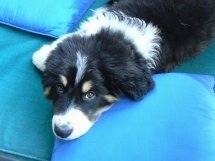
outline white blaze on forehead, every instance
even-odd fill
[[[52,123],[53,133],[54,131],[55,124],[57,126],[65,125],[70,126],[73,130],[70,136],[64,139],[67,140],[71,140],[79,137],[86,133],[93,125],[95,122],[89,120],[85,114],[81,111],[77,109],[71,108],[66,113],[57,115],[54,115],[52,121]]]
[[[84,73],[86,69],[87,61],[87,57],[82,55],[80,52],[77,52],[77,58],[76,63],[77,71],[75,81],[75,83],[78,83],[83,77]]]

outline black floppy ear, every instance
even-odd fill
[[[150,72],[146,66],[145,63],[139,64],[133,62],[125,65],[123,65],[119,64],[118,66],[114,66],[113,68],[109,66],[106,66],[106,68],[102,70],[103,76],[105,77],[106,83],[107,88],[113,93],[119,96],[128,96],[135,100],[141,99],[142,97],[154,87],[154,82],[152,78],[152,76]]]
[[[129,47],[125,50],[127,51],[122,51],[119,55],[113,54],[112,53],[112,57],[105,57],[105,61],[99,64],[99,68],[104,78],[105,85],[111,93],[112,93],[119,96],[120,97],[124,96],[128,96],[135,100],[136,100],[140,99],[154,87],[154,82],[152,78],[152,74],[148,66],[148,63],[146,59],[136,52],[133,48]],[[119,53],[118,51],[115,53]]]
[[[117,79],[117,82],[118,86],[123,93],[128,96],[135,100],[136,100],[140,99],[154,87],[154,82],[150,73],[146,71],[142,71],[142,70],[136,68],[136,70],[129,70],[124,74],[126,75],[120,75],[120,72]]]

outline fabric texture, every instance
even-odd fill
[[[57,37],[68,32],[73,31],[82,18],[85,13],[93,3],[96,0],[86,0],[82,1],[78,0],[60,0],[54,1],[50,0],[38,1],[16,0],[0,0],[0,23],[6,24],[18,28],[32,32],[50,36]]]
[[[80,138],[69,142],[56,140],[53,154],[52,161],[84,161],[90,161],[94,160],[105,161],[129,161],[133,160],[138,161],[213,161],[215,160],[215,111],[215,94],[213,90],[214,78],[209,76],[204,76],[181,74],[167,74],[155,75],[154,78],[156,85],[155,89],[146,96],[143,100],[136,102],[127,99],[123,99],[102,116],[101,118],[89,132]]]
[[[21,160],[30,159],[43,160],[50,160],[54,138],[51,129],[52,108],[50,103],[44,98],[43,93],[40,76],[36,69],[32,64],[31,58],[34,51],[44,44],[52,41],[52,39],[47,38],[21,31],[16,29],[10,28],[0,25],[0,77],[0,129],[0,155],[13,155],[17,157]]]

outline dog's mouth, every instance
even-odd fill
[[[95,122],[90,120],[89,119],[83,112],[77,109],[70,109],[70,110],[63,114],[57,114],[53,116],[52,123],[52,128],[55,135],[57,137],[64,140],[72,140],[77,138],[83,135],[92,127]]]

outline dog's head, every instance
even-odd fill
[[[82,135],[88,131],[103,112],[110,108],[112,104],[116,102],[121,97],[128,96],[136,100],[140,98],[148,91],[152,88],[153,84],[150,73],[147,68],[145,59],[136,53],[129,44],[120,42],[117,37],[108,37],[106,34],[92,37],[93,36],[86,37],[70,34],[61,38],[49,45],[44,46],[33,55],[33,63],[43,72],[43,83],[45,94],[48,98],[52,100],[54,108],[54,114],[52,122],[53,130],[56,136],[65,139],[74,139]]]

